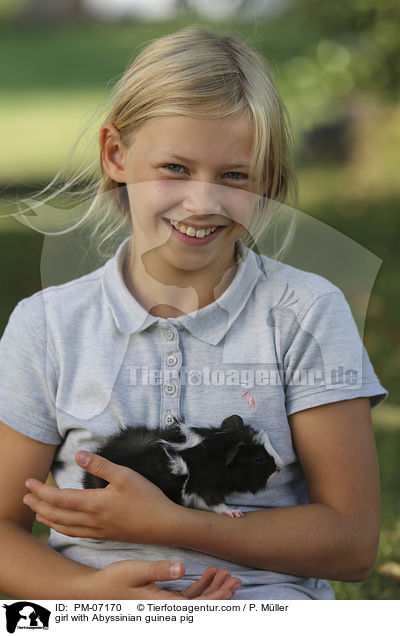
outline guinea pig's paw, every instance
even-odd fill
[[[232,518],[242,518],[244,517],[244,513],[239,509],[228,509],[222,513]]]

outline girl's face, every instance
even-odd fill
[[[254,201],[248,176],[252,144],[252,129],[249,119],[243,115],[226,117],[222,119],[204,119],[185,116],[159,116],[147,120],[134,135],[131,145],[127,149],[121,145],[113,127],[107,126],[114,140],[109,142],[109,146],[114,148],[112,158],[112,174],[108,171],[111,153],[103,153],[104,167],[113,179],[127,184],[133,228],[135,253],[159,266],[173,266],[181,270],[193,271],[209,267],[224,269],[233,263],[234,243],[244,232],[250,221]],[[116,174],[114,166],[119,166]]]

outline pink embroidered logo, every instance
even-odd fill
[[[255,409],[255,401],[253,395],[248,391],[244,391],[241,395],[242,398],[246,396],[247,400],[249,406],[254,413]]]

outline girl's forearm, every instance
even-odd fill
[[[97,571],[92,568],[80,564],[61,555],[35,538],[25,529],[16,523],[6,520],[0,520],[0,591],[14,598],[45,599],[74,599],[85,598],[86,591],[83,584],[86,575]]]
[[[0,519],[0,590],[13,598],[46,599],[91,599],[96,600],[105,599],[188,600],[204,600],[208,599],[229,600],[241,584],[240,580],[230,576],[228,572],[217,568],[207,568],[197,581],[181,592],[161,590],[156,582],[180,579],[184,573],[184,567],[179,563],[171,561],[147,561],[125,560],[113,563],[100,570],[82,565],[59,554],[36,539],[23,527],[14,522]]]
[[[179,546],[188,548],[251,567],[301,576],[353,581],[365,579],[369,574],[375,559],[374,547],[363,546],[362,527],[357,531],[356,525],[332,506],[322,503],[315,503],[306,505],[272,509],[247,513],[242,519],[233,519],[223,515],[185,508],[180,509],[179,538]]]

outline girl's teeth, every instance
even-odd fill
[[[198,238],[202,238],[208,235],[216,230],[218,228],[212,228],[204,229],[204,228],[197,230],[191,226],[187,226],[178,222],[173,220],[169,220],[170,224],[174,226],[178,231],[192,237],[196,236]]]

